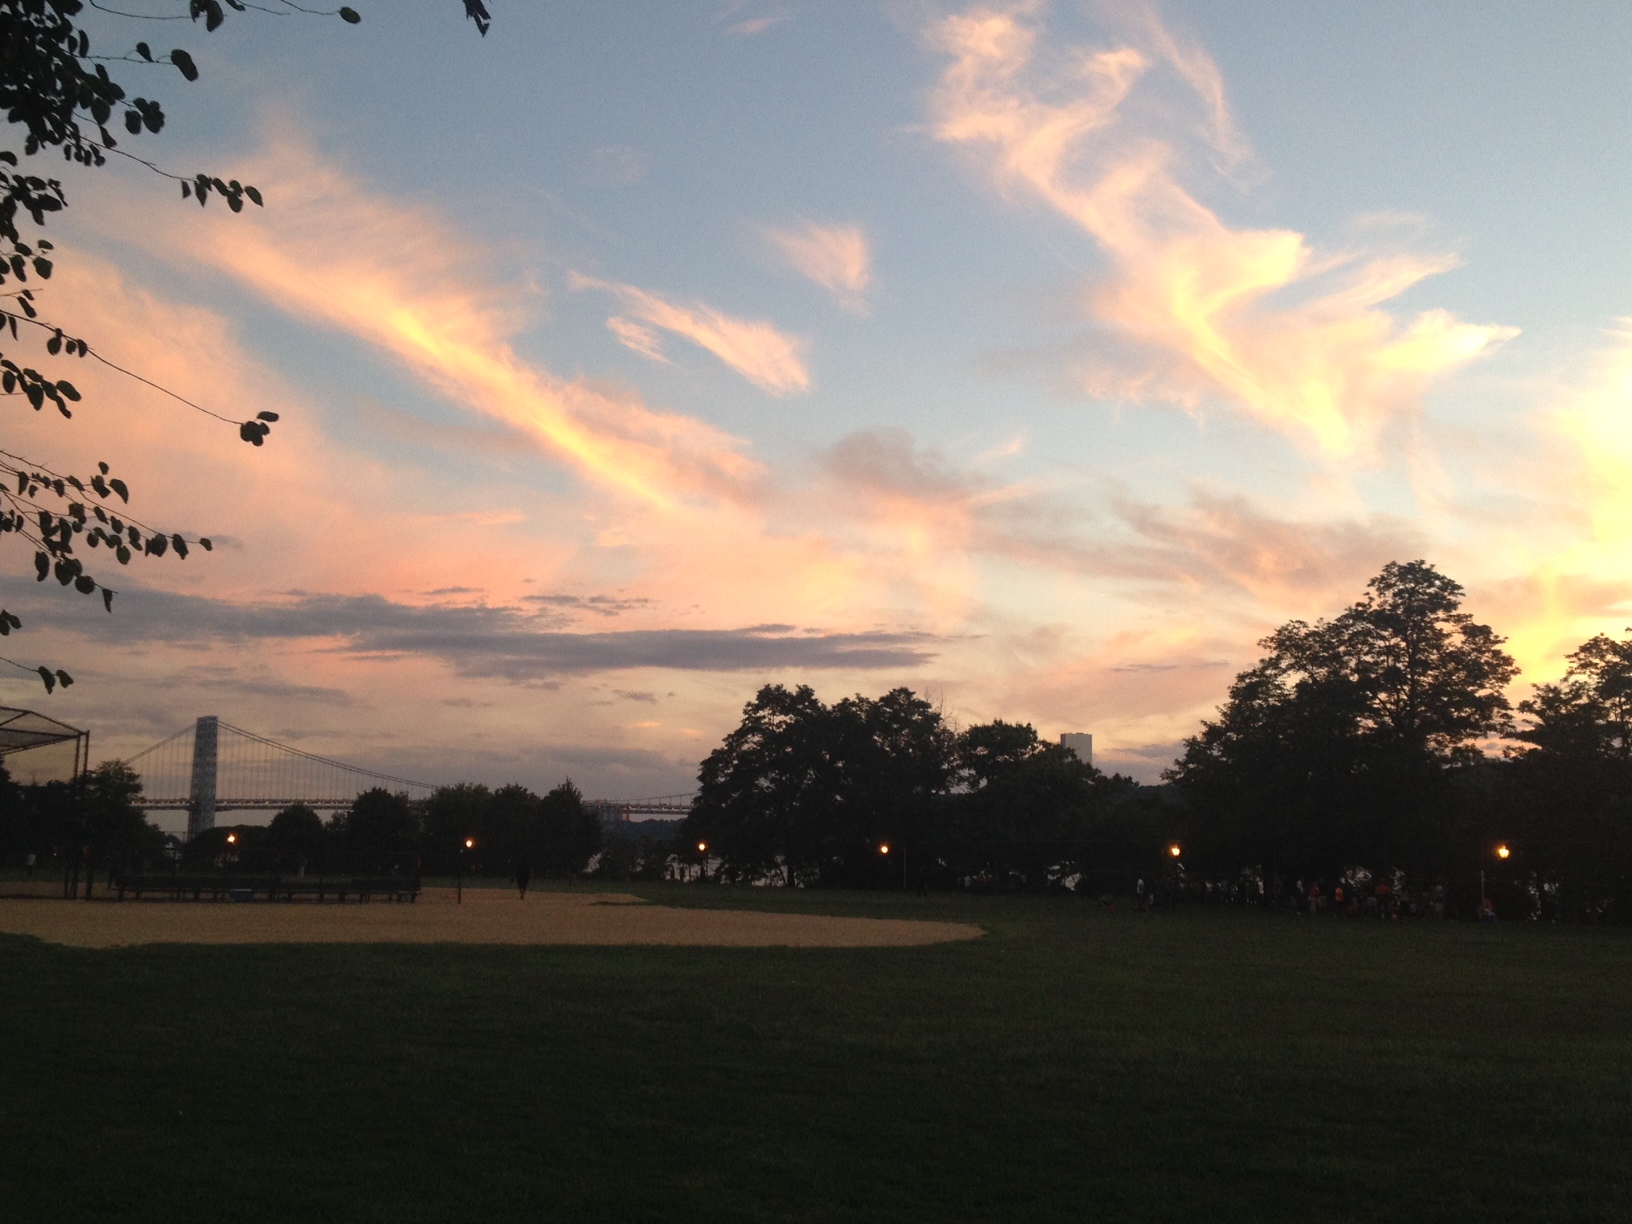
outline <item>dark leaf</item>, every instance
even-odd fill
[[[266,422],[277,422],[280,416],[275,412],[267,411],[263,411],[257,414],[257,419]]]
[[[122,501],[128,503],[129,498],[128,489],[124,482],[117,478],[112,478],[108,482],[110,488],[120,497]]]
[[[338,11],[342,20],[350,24],[359,24],[361,21],[361,16],[354,10],[343,5]]]
[[[212,551],[213,547],[211,539],[206,537],[200,537],[199,544],[207,551]]]
[[[86,575],[81,575],[74,580],[74,587],[82,594],[91,594],[96,588],[96,584],[94,580]]]
[[[137,111],[127,110],[124,115],[125,126],[131,135],[139,135],[142,129],[142,117]]]
[[[64,688],[71,686],[74,682],[71,676],[59,668],[56,672],[56,677]]]
[[[111,613],[111,605],[114,593],[113,591],[104,587],[102,590],[102,596],[104,605],[107,612]]]
[[[43,681],[48,694],[52,693],[56,685],[56,678],[47,667],[41,666],[36,669]]]
[[[73,402],[79,402],[82,396],[72,384],[64,380],[58,380],[55,385],[58,392],[67,399]]]
[[[153,56],[147,43],[143,42],[138,42],[135,47],[137,53],[149,62],[153,62]]]
[[[244,191],[245,195],[255,204],[259,207],[264,206],[262,196],[259,190],[253,186],[245,186]]]
[[[50,563],[48,555],[44,552],[36,552],[35,557],[35,565],[37,573],[37,581],[43,581],[48,576],[50,569]]]
[[[171,545],[180,558],[185,559],[188,554],[188,548],[184,539],[178,533],[171,536]]]

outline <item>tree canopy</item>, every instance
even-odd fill
[[[1448,853],[1445,823],[1433,818],[1451,803],[1447,770],[1482,762],[1478,742],[1511,729],[1511,710],[1504,690],[1518,671],[1500,636],[1461,610],[1462,587],[1426,562],[1389,563],[1369,584],[1363,597],[1331,620],[1289,622],[1259,643],[1268,653],[1255,667],[1237,676],[1217,719],[1205,722],[1166,776],[1180,787],[1194,810],[1192,843],[1221,862],[1250,862],[1305,872],[1334,872],[1344,863],[1366,862],[1430,869]]]
[[[1104,842],[1112,809],[1138,789],[1126,779],[1109,779],[1060,746],[1043,743],[1032,726],[994,722],[955,732],[932,705],[906,688],[894,689],[875,699],[857,695],[827,706],[809,688],[768,685],[746,705],[741,722],[701,764],[699,793],[682,832],[683,845],[703,844],[724,879],[776,879],[795,885],[853,885],[984,881],[992,887],[1046,887],[1126,856]],[[1146,834],[1146,852],[1155,853],[1156,838]]]

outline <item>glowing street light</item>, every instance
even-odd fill
[[[1486,873],[1482,866],[1480,873],[1480,912],[1482,919],[1488,911],[1488,904],[1486,890]],[[1496,845],[1494,853],[1498,860],[1505,862],[1511,857],[1512,850],[1509,844],[1503,842]]]
[[[466,837],[457,857],[456,902],[462,905],[462,888],[463,870],[466,852],[474,848],[476,843],[474,837]]]
[[[1168,852],[1173,859],[1178,859],[1182,853],[1182,849],[1179,844],[1175,843],[1168,846]]]
[[[886,856],[890,853],[890,847],[888,843],[881,843],[879,847],[879,854]]]
[[[227,833],[226,840],[227,844],[231,845],[235,845],[237,841],[237,835],[235,832]]]
[[[706,841],[699,841],[697,844],[697,850],[701,855],[707,852],[707,845]]]

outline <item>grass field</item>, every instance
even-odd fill
[[[1298,920],[1213,911],[1137,916],[1069,900],[797,894],[619,886],[671,904],[740,905],[979,922],[991,934],[974,942],[887,949],[557,948],[357,945],[164,946],[88,952],[0,936],[0,1220],[1072,1220],[1607,1220],[1632,1219],[1632,938],[1618,930]]]

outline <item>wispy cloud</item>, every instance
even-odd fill
[[[525,432],[552,455],[595,483],[665,508],[691,497],[738,497],[759,478],[760,466],[742,454],[742,442],[695,418],[651,409],[632,396],[610,394],[561,377],[520,357],[509,340],[528,318],[529,302],[517,291],[474,273],[489,257],[461,241],[442,216],[375,195],[295,142],[275,145],[255,169],[256,179],[277,206],[253,217],[195,216],[173,226],[142,226],[137,238],[146,244],[171,242],[176,252],[203,259],[250,283],[292,313],[334,324],[387,350],[454,402]]]
[[[833,295],[846,309],[859,313],[866,312],[866,294],[873,282],[871,252],[866,234],[859,225],[824,225],[805,219],[799,225],[785,228],[767,227],[766,235],[795,270]]]
[[[1091,340],[1075,361],[1072,376],[1079,389],[1095,396],[1174,402],[1195,409],[1215,399],[1233,403],[1268,425],[1311,439],[1329,455],[1364,451],[1388,423],[1415,410],[1428,381],[1516,333],[1514,328],[1465,324],[1445,310],[1427,310],[1402,323],[1381,307],[1408,289],[1457,265],[1454,255],[1379,250],[1318,254],[1297,231],[1233,229],[1179,183],[1183,154],[1174,137],[1134,119],[1135,91],[1177,86],[1204,111],[1200,131],[1217,160],[1237,162],[1243,151],[1230,119],[1219,71],[1202,49],[1183,45],[1150,16],[1127,44],[1103,49],[1048,46],[1036,16],[1044,6],[1031,2],[1003,7],[976,7],[938,22],[929,33],[949,61],[932,101],[936,137],[976,152],[1001,189],[1038,199],[1079,226],[1110,260],[1110,271],[1088,294],[1088,313],[1110,336]]]
[[[753,16],[743,16],[744,11],[759,5],[750,6],[742,0],[733,0],[722,8],[716,18],[727,34],[737,37],[755,37],[778,25],[791,20],[793,16],[792,9],[786,5],[775,5]]]
[[[662,351],[660,337],[654,329],[634,320],[618,316],[607,318],[606,326],[621,344],[640,355],[661,363],[670,364],[670,360]]]
[[[623,343],[646,356],[662,359],[651,333],[643,324],[669,331],[710,352],[756,386],[775,396],[810,390],[810,377],[803,358],[807,345],[802,339],[784,334],[767,321],[737,319],[698,301],[683,307],[635,286],[572,274],[568,283],[575,289],[597,289],[616,296],[625,311],[638,323],[622,317],[608,324]]]

